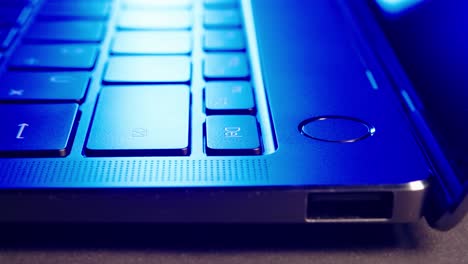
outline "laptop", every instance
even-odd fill
[[[425,217],[434,228],[446,230],[454,226],[466,213],[467,171],[467,80],[466,23],[461,12],[462,1],[370,1],[318,0],[311,1],[181,0],[0,0],[0,223],[56,222],[169,223],[410,223]]]

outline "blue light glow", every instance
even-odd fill
[[[393,14],[397,14],[407,10],[408,9],[417,5],[424,1],[425,0],[376,0],[377,3],[385,12]]]

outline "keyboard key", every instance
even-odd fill
[[[239,3],[238,4],[238,0],[204,0],[204,4],[205,8],[230,8],[237,7]]]
[[[151,54],[155,55],[176,54],[189,54],[192,50],[192,39],[190,31],[121,31],[116,33],[112,46],[111,51],[114,54]]]
[[[205,56],[204,65],[204,77],[207,79],[246,79],[250,76],[250,72],[246,56],[244,53],[210,53]]]
[[[216,28],[237,27],[241,27],[241,17],[238,9],[215,10],[205,10],[204,16],[203,21],[204,19],[204,26],[207,28]]]
[[[33,23],[25,37],[26,40],[31,41],[60,42],[98,42],[102,41],[105,35],[106,25],[105,23],[97,21],[60,21],[48,22],[38,21]]]
[[[23,25],[27,20],[30,16],[32,12],[32,8],[30,7],[18,6],[20,7],[13,6],[9,6],[7,7],[0,7],[0,26],[8,26]]]
[[[2,129],[0,129],[0,156],[7,157],[34,156],[41,156],[45,157],[52,156],[65,156],[69,153],[69,149],[73,130],[77,117],[78,109],[78,105],[74,104],[52,104],[30,105],[0,105],[0,122]]]
[[[28,45],[20,45],[13,55],[10,61],[10,67],[17,69],[58,69],[81,70],[90,70],[94,67],[98,54],[98,46],[89,44],[73,45]]]
[[[127,10],[122,12],[121,16],[118,22],[118,29],[155,30],[180,29],[190,29],[192,26],[192,19],[191,12],[187,10],[169,10],[171,11],[163,10]]]
[[[251,116],[233,115],[235,116],[208,116],[206,119],[206,151],[208,155],[259,155],[262,153],[261,146],[259,139],[258,125],[255,117]]]
[[[191,8],[193,3],[192,4],[193,0],[123,0],[121,5],[125,8],[132,9],[166,9],[170,8],[187,9]]]
[[[245,114],[255,114],[255,106],[252,88],[248,82],[208,82],[205,88],[206,112],[208,115]]]
[[[186,83],[190,81],[191,77],[191,65],[190,58],[186,56],[114,56],[109,59],[103,81],[106,83]]]
[[[245,43],[244,34],[242,30],[238,29],[234,29],[232,30],[206,30],[205,33],[203,45],[206,51],[241,51],[245,49]]]
[[[39,13],[39,17],[42,19],[79,19],[102,20],[107,19],[109,16],[111,8],[111,4],[104,2],[94,2],[90,3],[86,1],[82,2],[78,1],[74,1],[72,2],[55,2],[45,3],[42,7]]]
[[[102,88],[99,98],[87,145],[87,154],[91,156],[183,156],[189,154],[189,130],[190,108],[190,94],[189,87],[184,85],[155,85],[151,86],[107,86]]]
[[[39,101],[43,102],[62,101],[66,101],[81,102],[85,95],[90,79],[89,73],[83,72],[8,72],[0,78],[0,101]]]
[[[17,34],[17,30],[13,28],[11,29],[4,29],[0,28],[0,50],[4,50],[8,48],[12,43]]]

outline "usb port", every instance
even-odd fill
[[[331,193],[309,193],[307,203],[307,219],[312,220],[322,220],[371,219],[389,219],[392,217],[393,201],[393,194],[390,192],[335,192]]]

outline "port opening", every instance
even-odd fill
[[[378,219],[389,219],[392,217],[393,203],[393,193],[389,192],[335,192],[331,193],[309,193],[307,199],[307,219],[312,220],[327,220]]]

